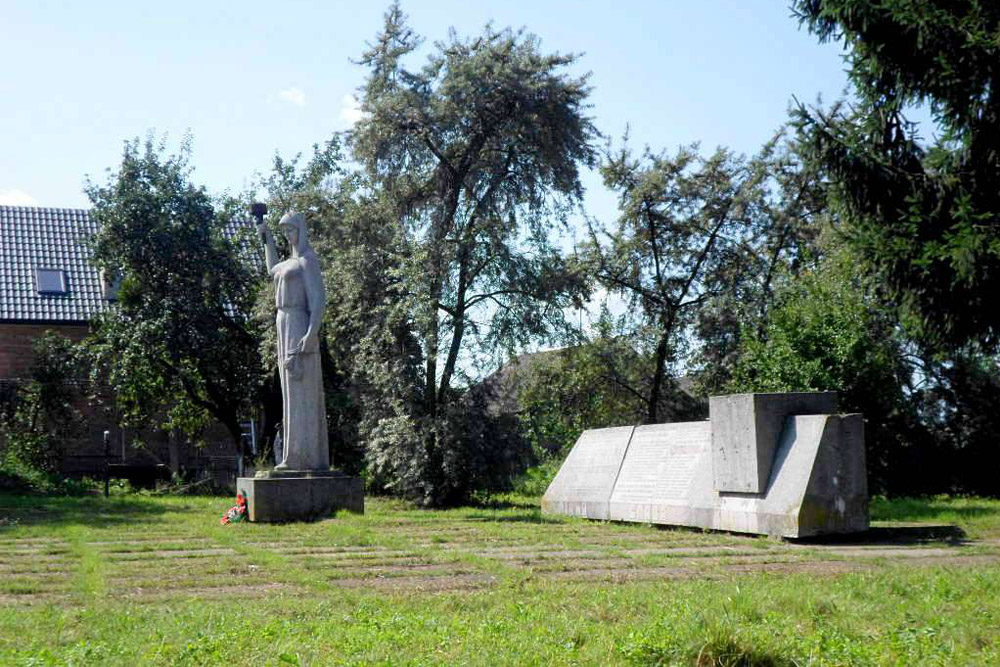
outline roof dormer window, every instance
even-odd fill
[[[36,290],[39,295],[63,295],[68,294],[68,288],[65,271],[61,269],[45,268],[35,268]]]

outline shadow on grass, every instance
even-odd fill
[[[58,526],[81,525],[99,527],[141,522],[175,509],[145,498],[114,497],[107,499],[99,496],[77,497],[61,497],[0,494],[0,531],[5,527],[28,526]]]
[[[873,521],[913,521],[941,519],[942,516],[954,517],[960,520],[994,516],[1000,522],[1000,502],[980,499],[943,498],[911,498],[889,499],[879,497],[871,499],[871,517]]]
[[[535,511],[529,514],[519,515],[502,515],[498,516],[493,514],[474,512],[465,515],[464,519],[469,521],[522,523],[541,524],[555,524],[564,523],[563,518],[543,516],[540,511],[535,508]]]
[[[474,501],[467,506],[478,509],[493,510],[529,510],[540,511],[540,507],[537,501],[504,498],[502,499],[493,499]]]
[[[466,506],[474,510],[464,516],[464,520],[491,522],[504,522],[542,524],[555,524],[564,522],[564,518],[543,515],[538,502],[525,499],[512,498],[493,498],[485,500],[480,500]],[[510,510],[523,512],[522,514],[504,515],[499,515],[488,513],[494,511],[510,511]]]
[[[965,531],[954,525],[926,525],[924,526],[875,527],[861,533],[820,536],[789,540],[797,544],[836,545],[877,545],[896,546],[915,545],[933,543],[944,543],[950,546],[960,546],[967,543]]]

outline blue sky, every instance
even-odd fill
[[[387,2],[70,2],[0,0],[0,86],[5,98],[0,126],[0,203],[63,207],[87,207],[82,188],[87,175],[103,183],[106,170],[118,163],[123,141],[155,130],[176,146],[187,130],[193,134],[194,179],[214,192],[246,188],[256,172],[268,170],[274,151],[290,156],[348,127],[355,113],[350,100],[365,72],[353,63],[379,29]],[[484,25],[523,27],[539,36],[545,50],[582,53],[575,73],[591,72],[593,115],[599,130],[617,139],[629,123],[633,145],[662,149],[700,140],[705,151],[722,144],[744,153],[754,152],[784,120],[792,95],[805,102],[837,99],[847,84],[840,46],[822,45],[800,28],[782,0],[681,0],[601,2],[546,0],[476,3],[447,0],[403,0],[412,27],[430,42],[446,37],[449,26],[465,36],[479,32]],[[613,201],[592,173],[586,177],[589,210],[597,216],[613,215]]]

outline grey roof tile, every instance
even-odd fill
[[[0,321],[79,322],[88,320],[106,306],[98,269],[91,262],[91,252],[87,242],[98,229],[89,210],[10,206],[0,205]],[[259,251],[253,243],[253,222],[241,219],[223,229],[223,235],[237,246],[240,258],[255,265],[260,265]],[[68,294],[37,294],[34,272],[38,267],[63,269],[66,273]]]
[[[96,226],[88,210],[9,206],[0,206],[0,321],[29,321],[76,322],[88,320],[105,305],[97,269],[90,262],[91,253],[86,243],[96,230]],[[37,294],[34,273],[38,267],[62,269],[66,275],[68,294]]]

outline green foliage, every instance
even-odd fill
[[[986,353],[976,346],[968,346],[947,358],[926,363],[923,370],[927,380],[913,398],[934,437],[948,453],[935,472],[942,484],[934,491],[1000,496],[1000,480],[990,472],[1000,464],[1000,451],[996,436],[1000,427],[1000,357]]]
[[[841,251],[829,259],[821,268],[783,286],[761,332],[745,339],[726,392],[838,391],[843,412],[862,412],[866,419],[866,445],[868,460],[869,486],[873,492],[908,493],[942,490],[942,482],[930,474],[939,455],[925,428],[921,425],[912,393],[913,366],[890,313],[879,307],[866,283],[857,277],[850,255]]]
[[[747,258],[738,242],[748,233],[748,210],[741,195],[746,177],[746,164],[723,149],[706,159],[698,155],[694,146],[679,149],[676,155],[645,153],[637,161],[625,147],[615,155],[609,155],[602,167],[605,184],[619,193],[619,220],[605,242],[592,224],[591,240],[583,255],[602,286],[625,299],[637,320],[631,328],[639,334],[638,353],[654,357],[647,381],[628,388],[646,402],[645,423],[660,422],[659,403],[664,381],[680,363],[696,311],[712,293],[742,275]],[[738,240],[727,244],[726,237]]]
[[[435,449],[428,450],[440,458],[440,465],[433,461],[428,471],[432,473],[440,467],[441,475],[434,490],[443,504],[455,506],[469,501],[473,491],[493,492],[511,490],[514,481],[533,461],[531,444],[522,436],[516,415],[492,412],[484,390],[479,386],[468,391],[458,399],[449,402],[444,408],[444,418],[436,420]]]
[[[921,0],[875,3],[852,0],[799,0],[792,5],[803,23],[823,41],[842,39],[849,50],[850,74],[858,100],[849,110],[839,104],[827,112],[799,110],[798,124],[808,138],[809,152],[830,178],[836,203],[850,222],[852,243],[900,307],[905,324],[931,349],[958,348],[971,340],[994,350],[1000,341],[1000,311],[993,306],[1000,283],[1000,99],[997,85],[1000,57],[1000,6],[990,2],[942,3]],[[940,130],[932,143],[922,142],[904,115],[908,107],[918,104],[928,105]]]
[[[75,486],[61,479],[57,472],[66,444],[86,431],[79,409],[88,395],[86,379],[87,358],[85,350],[66,338],[51,332],[47,332],[33,344],[35,358],[29,378],[19,383],[4,383],[0,406],[0,489],[45,492],[71,491]]]
[[[752,387],[755,392],[843,390],[867,386],[875,387],[900,386],[895,366],[900,353],[891,328],[877,318],[861,287],[849,272],[852,267],[843,263],[839,266],[827,266],[819,272],[805,275],[786,286],[780,294],[760,337],[747,339],[733,376],[731,389]]]
[[[351,380],[365,397],[359,436],[365,442],[371,478],[378,484],[428,504],[443,503],[466,497],[479,484],[505,486],[525,456],[499,423],[495,434],[480,431],[491,418],[461,386],[475,380],[475,365],[565,329],[563,312],[586,288],[580,276],[568,267],[549,237],[581,198],[578,165],[591,163],[593,128],[585,113],[587,82],[564,73],[576,56],[545,55],[535,36],[487,27],[475,40],[456,36],[433,48],[423,69],[411,71],[404,63],[421,42],[408,27],[397,3],[386,14],[384,29],[360,62],[370,71],[360,97],[364,117],[348,135],[348,146],[363,172],[344,181],[347,191],[340,222],[329,225],[344,260],[331,271],[345,284],[345,318],[338,324],[350,343]],[[503,453],[492,459],[476,452]],[[486,467],[478,472],[468,461]]]
[[[641,423],[646,415],[647,405],[643,397],[632,390],[651,369],[653,358],[637,353],[629,336],[611,336],[609,320],[605,318],[598,325],[598,335],[581,345],[522,358],[510,371],[517,389],[518,411],[525,434],[530,440],[537,457],[543,460],[551,458],[561,460],[584,429]],[[661,395],[658,413],[665,421],[681,421],[704,418],[704,405],[682,392],[673,379],[667,379],[667,386]]]
[[[166,421],[158,426],[195,436],[214,418],[226,426],[237,444],[240,440],[239,416],[259,390],[260,366],[258,354],[259,324],[250,317],[260,282],[252,263],[240,257],[237,246],[225,237],[224,228],[234,224],[232,208],[217,211],[205,190],[190,183],[189,148],[185,142],[179,155],[169,156],[151,139],[126,143],[119,170],[111,175],[105,187],[89,183],[87,190],[99,230],[94,241],[94,259],[106,275],[120,277],[121,286],[113,306],[96,318],[90,346],[96,358],[95,370],[112,389],[123,421],[136,424]]]
[[[402,411],[378,421],[369,436],[369,473],[373,486],[413,500],[423,505],[455,505],[469,501],[475,491],[492,492],[509,490],[517,478],[533,460],[531,445],[522,434],[515,416],[492,411],[481,387],[459,393],[442,408],[437,420],[423,417],[421,423]]]
[[[387,11],[384,30],[360,62],[370,70],[360,99],[365,116],[348,136],[353,156],[363,167],[369,186],[380,191],[401,228],[404,244],[399,261],[408,293],[414,296],[412,320],[425,360],[423,399],[427,413],[435,418],[438,404],[446,404],[461,354],[468,352],[469,336],[480,353],[508,349],[544,335],[562,323],[562,309],[582,287],[551,245],[548,235],[582,196],[577,166],[592,162],[590,142],[595,132],[585,113],[587,82],[564,74],[576,56],[544,55],[535,36],[487,27],[482,35],[466,41],[454,34],[435,48],[420,71],[407,70],[403,61],[418,45],[397,3]]]
[[[530,467],[514,481],[513,492],[524,497],[537,498],[543,496],[554,479],[563,463],[562,459],[550,458]]]
[[[526,434],[531,441],[533,450],[542,458],[562,458],[582,431],[586,429],[617,425],[620,420],[641,420],[643,411],[636,399],[617,384],[606,382],[606,364],[602,354],[607,354],[614,341],[601,340],[588,345],[540,354],[525,358],[523,369],[516,367],[518,390],[517,394],[518,410]]]
[[[650,359],[647,372],[625,383],[631,392],[645,402],[644,422],[663,421],[662,402],[670,383],[693,358],[721,378],[728,372],[728,364],[743,328],[761,317],[770,303],[773,281],[790,265],[797,266],[807,252],[816,229],[815,217],[821,192],[812,174],[801,165],[795,152],[780,133],[750,161],[721,148],[709,157],[700,156],[695,145],[679,149],[675,155],[647,151],[635,159],[627,147],[607,156],[601,168],[606,185],[619,193],[620,218],[608,233],[591,224],[590,242],[582,254],[583,262],[606,290],[623,298],[630,308],[615,326],[632,337],[637,354]]]

